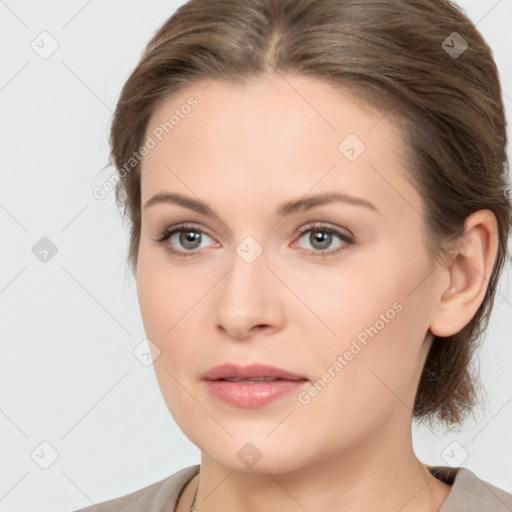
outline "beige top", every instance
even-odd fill
[[[428,466],[429,470],[433,476],[452,486],[450,493],[438,512],[512,512],[512,494],[504,491],[479,478],[471,470],[464,468],[453,468],[446,466]],[[178,500],[183,490],[193,477],[199,472],[200,466],[195,465],[180,470],[168,477],[132,493],[75,511],[76,512],[127,512],[175,512]]]

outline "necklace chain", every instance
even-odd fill
[[[192,505],[189,507],[188,512],[198,512],[196,508],[195,507],[198,490],[199,484],[199,479],[198,481],[198,485],[197,485],[193,500]]]

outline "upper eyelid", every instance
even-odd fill
[[[315,229],[320,231],[321,230],[336,232],[340,234],[347,234],[347,236],[353,236],[352,232],[346,228],[342,227],[338,227],[330,225],[328,223],[321,221],[317,221],[310,224],[299,228],[293,233],[300,234]]]
[[[195,230],[204,234],[208,235],[210,238],[215,239],[212,235],[209,230],[192,224],[185,223],[183,224],[179,224],[175,226],[172,226],[164,231],[165,234],[173,234],[177,232],[183,231],[187,231],[187,230],[191,231]]]
[[[311,223],[300,227],[295,230],[293,234],[296,235],[312,229],[322,229],[336,231],[346,231],[352,236],[351,231],[346,228],[333,226],[328,223],[324,221],[314,221]],[[165,233],[170,233],[182,230],[196,230],[206,234],[212,238],[214,238],[211,234],[210,230],[204,228],[192,223],[179,223],[169,227],[164,230]]]
[[[161,234],[171,235],[177,232],[189,230],[191,231],[195,230],[202,233],[207,235],[213,240],[217,242],[217,237],[213,236],[210,230],[206,228],[201,227],[193,223],[183,222],[185,223],[179,223],[163,230]]]

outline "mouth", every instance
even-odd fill
[[[204,374],[203,379],[206,383],[209,392],[212,396],[228,405],[245,408],[257,408],[301,390],[309,380],[305,377],[279,368],[263,365],[254,365],[243,367],[228,364],[215,367]]]
[[[291,381],[290,379],[283,379],[275,377],[262,377],[260,378],[248,378],[244,379],[240,378],[230,378],[214,379],[217,380],[231,382],[265,382],[282,381],[286,380]]]
[[[232,382],[247,381],[251,382],[272,381],[282,380],[291,381],[309,380],[303,375],[297,374],[284,369],[272,366],[260,364],[254,364],[244,367],[231,364],[224,364],[212,368],[203,375],[201,379],[210,381],[221,380]]]

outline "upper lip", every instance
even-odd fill
[[[293,373],[280,368],[261,364],[254,364],[242,367],[232,364],[223,364],[214,367],[209,370],[202,376],[203,380],[218,380],[226,378],[233,378],[246,379],[264,377],[273,377],[282,379],[295,381],[300,380],[307,380],[305,376]]]

